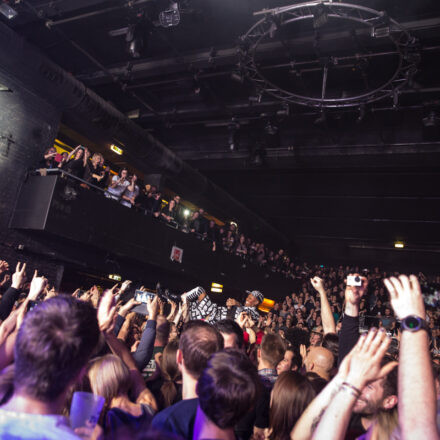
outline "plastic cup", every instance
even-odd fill
[[[96,425],[105,402],[104,397],[85,392],[75,392],[73,395],[70,412],[70,421],[72,429],[75,429],[81,427],[85,427],[93,429]]]

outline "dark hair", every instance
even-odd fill
[[[191,321],[186,325],[179,342],[179,348],[182,352],[184,362],[186,370],[190,373],[193,378],[198,379],[203,370],[206,366],[209,357],[214,353],[223,349],[224,345],[222,335],[211,325],[203,321]]]
[[[97,344],[100,335],[95,309],[89,304],[69,296],[59,295],[40,304],[28,313],[18,333],[15,348],[15,365],[14,388],[23,391],[28,395],[43,401],[55,400],[66,388],[86,364]]]
[[[164,349],[161,362],[161,374],[164,381],[160,389],[159,403],[162,408],[165,408],[173,404],[177,395],[177,389],[175,383],[181,376],[181,374],[176,361],[176,355],[179,345],[179,341],[176,339],[169,342]]]
[[[285,337],[295,349],[299,350],[300,349],[300,345],[304,345],[309,348],[310,343],[309,332],[305,330],[295,327],[288,329],[285,334]]]
[[[290,439],[290,433],[299,418],[316,395],[314,388],[308,379],[297,372],[288,371],[281,374],[275,383],[272,393],[272,398],[270,412],[270,423],[271,433],[269,438],[272,440],[286,440]]]
[[[335,333],[329,333],[325,334],[322,340],[321,345],[323,348],[326,348],[331,351],[334,357],[334,363],[335,361],[334,367],[336,367],[337,366],[339,350],[339,336]]]
[[[215,325],[216,329],[221,333],[224,333],[229,335],[236,334],[237,344],[239,348],[243,348],[244,343],[244,339],[243,332],[239,325],[234,321],[230,319],[219,320]]]
[[[273,334],[269,333],[269,334],[264,335],[260,346],[261,354],[261,358],[271,365],[275,369],[277,365],[283,359],[286,348],[284,343],[281,337],[277,334]]]
[[[260,382],[257,370],[246,355],[241,351],[233,349],[225,349],[225,350],[215,353],[209,358],[207,365],[200,377],[197,384],[197,393],[199,397],[199,405],[207,417],[217,426],[221,429],[225,429],[233,427],[251,409],[250,403],[255,402],[259,396]]]

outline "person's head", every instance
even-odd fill
[[[215,222],[214,220],[210,220],[209,223],[209,227],[212,228],[210,229],[215,228]]]
[[[169,205],[169,209],[170,211],[175,208],[176,204],[175,200],[171,199],[173,200],[170,200]]]
[[[357,400],[353,409],[354,413],[365,415],[375,415],[380,410],[392,410],[397,404],[397,368],[394,368],[388,375],[368,384],[362,391],[360,396]],[[392,361],[391,357],[385,356],[382,361],[382,365]]]
[[[253,290],[255,291],[247,291],[248,294],[246,298],[245,305],[247,307],[256,307],[261,303],[263,302],[264,298],[263,294],[259,291],[257,290]]]
[[[84,148],[82,146],[80,149],[79,147],[77,151],[76,151],[74,159],[77,160],[81,159],[83,156],[84,152]]]
[[[232,428],[250,411],[250,403],[256,402],[259,395],[260,382],[257,371],[247,355],[241,351],[230,349],[226,349],[212,355],[209,359],[205,368],[201,374],[197,384],[197,393],[199,397],[199,405],[205,416],[219,428],[224,430]]]
[[[128,175],[128,169],[126,168],[122,168],[120,171],[119,176],[122,178],[126,179]]]
[[[284,357],[285,349],[285,345],[282,339],[279,335],[275,334],[266,334],[263,338],[259,349],[258,350],[258,355],[259,365],[263,364],[269,368],[275,369],[278,364]]]
[[[94,153],[91,160],[94,166],[96,166],[100,163],[102,159],[102,155],[99,153]]]
[[[391,310],[388,306],[386,309],[385,307],[385,311],[384,313],[386,317],[387,315],[387,317],[391,315]]]
[[[323,338],[322,334],[315,332],[312,331],[310,337],[310,345],[312,346],[316,346],[320,345]]]
[[[175,383],[181,376],[180,370],[176,361],[176,356],[179,345],[179,341],[175,339],[169,342],[164,349],[161,362],[161,375],[164,380],[160,390],[160,400],[159,405],[164,408],[170,406],[174,401],[177,395],[177,389]]]
[[[59,295],[40,304],[27,314],[21,326],[17,336],[14,353],[15,365],[14,390],[44,402],[54,401],[62,395],[75,380],[79,378],[81,372],[87,363],[98,342],[99,336],[99,329],[95,309],[89,304],[69,296]]]
[[[177,361],[182,369],[182,373],[186,372],[194,379],[198,379],[204,368],[210,355],[222,349],[224,345],[222,335],[214,327],[203,321],[190,321],[187,325],[182,333],[179,343],[179,349],[177,353]]]
[[[180,202],[180,196],[178,195],[176,195],[173,200],[174,200],[176,204],[179,204]]]
[[[129,369],[125,364],[118,356],[111,354],[94,359],[88,371],[88,377],[92,391],[95,395],[99,395],[105,398],[106,403],[110,404],[112,399],[120,396],[127,395],[131,385],[131,377]]]
[[[57,153],[57,151],[55,147],[50,147],[46,150],[45,155],[49,155],[50,154],[52,155]]]
[[[199,218],[199,212],[197,211],[195,211],[192,216],[192,219],[195,219]]]
[[[229,348],[242,349],[244,344],[243,332],[239,325],[235,321],[228,319],[223,320],[219,321],[215,324],[216,329],[220,332],[223,338],[224,342],[224,348]]]
[[[299,418],[316,395],[315,390],[307,378],[296,372],[288,371],[283,373],[278,377],[271,394],[270,419],[270,426],[272,433],[270,438],[275,439],[286,439],[290,438],[290,433]]]
[[[326,348],[320,347],[311,346],[308,350],[307,354],[304,360],[304,365],[307,372],[313,372],[317,374],[327,380],[330,378],[330,374],[333,367],[334,362],[334,358],[332,352]]]
[[[296,354],[292,348],[288,348],[285,352],[284,357],[277,366],[277,373],[279,376],[282,372],[289,371],[297,371],[301,368],[302,362],[301,357],[298,352]]]

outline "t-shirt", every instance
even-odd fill
[[[127,187],[121,196],[122,196],[122,195],[130,198],[134,197],[136,199],[139,193],[139,187],[136,185],[135,184],[134,191],[129,191],[128,189],[128,185]],[[131,208],[132,206],[132,204],[128,201],[124,199],[121,197],[121,204],[127,207]]]
[[[81,158],[79,159],[72,159],[65,164],[63,168],[64,170],[73,175],[77,177],[82,178],[84,173],[84,168],[83,159]]]
[[[18,439],[31,440],[56,440],[60,439],[67,440],[78,440],[81,438],[76,435],[70,427],[67,417],[56,415],[44,415],[21,413],[0,409],[0,438],[3,440],[14,440]]]
[[[120,182],[114,187],[109,186],[107,190],[107,193],[113,198],[119,199],[124,192],[126,188],[130,185],[130,182],[127,180],[122,181],[124,182]],[[112,183],[115,183],[119,181],[120,177],[118,176],[113,176],[112,181]]]
[[[192,440],[194,425],[198,404],[198,398],[193,399],[189,399],[183,400],[159,412],[153,419],[151,426],[153,430],[167,432],[178,435],[185,439]]]
[[[136,417],[118,408],[113,408],[108,411],[105,422],[105,436],[106,440],[123,438],[127,438],[134,435],[138,432],[146,431],[150,425],[154,411],[149,405],[141,405],[142,410],[142,414]]]

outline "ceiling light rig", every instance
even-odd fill
[[[416,41],[403,26],[383,12],[355,4],[316,0],[304,3],[260,11],[253,14],[264,16],[239,38],[237,50],[244,75],[252,82],[259,95],[266,94],[285,102],[323,109],[328,108],[358,107],[389,97],[395,104],[395,97],[411,77],[407,72],[415,72],[420,58],[414,55],[418,51]],[[322,63],[322,56],[319,49],[316,58],[309,61],[289,60],[298,72],[298,65],[301,65],[300,75],[305,81],[308,74],[314,75],[321,70],[321,88],[313,93],[306,93],[302,90],[287,90],[285,86],[277,85],[275,80],[268,76],[269,69],[265,69],[258,57],[260,45],[273,41],[275,22],[279,31],[284,26],[302,22],[309,20],[322,41],[327,23],[357,26],[356,35],[371,39],[380,39],[389,44],[390,49],[379,54],[369,50],[361,54],[354,53],[341,56],[336,54],[341,47],[335,46],[335,52],[325,57],[333,62]],[[344,94],[337,90],[330,90],[330,68],[339,70],[354,64],[361,73],[360,82],[366,86],[361,93],[355,86],[352,92]],[[371,81],[376,86],[369,86],[370,82],[366,79],[370,61],[379,57],[392,57],[393,71],[378,82]],[[252,103],[255,97],[250,97]],[[372,66],[369,70],[375,70]]]

